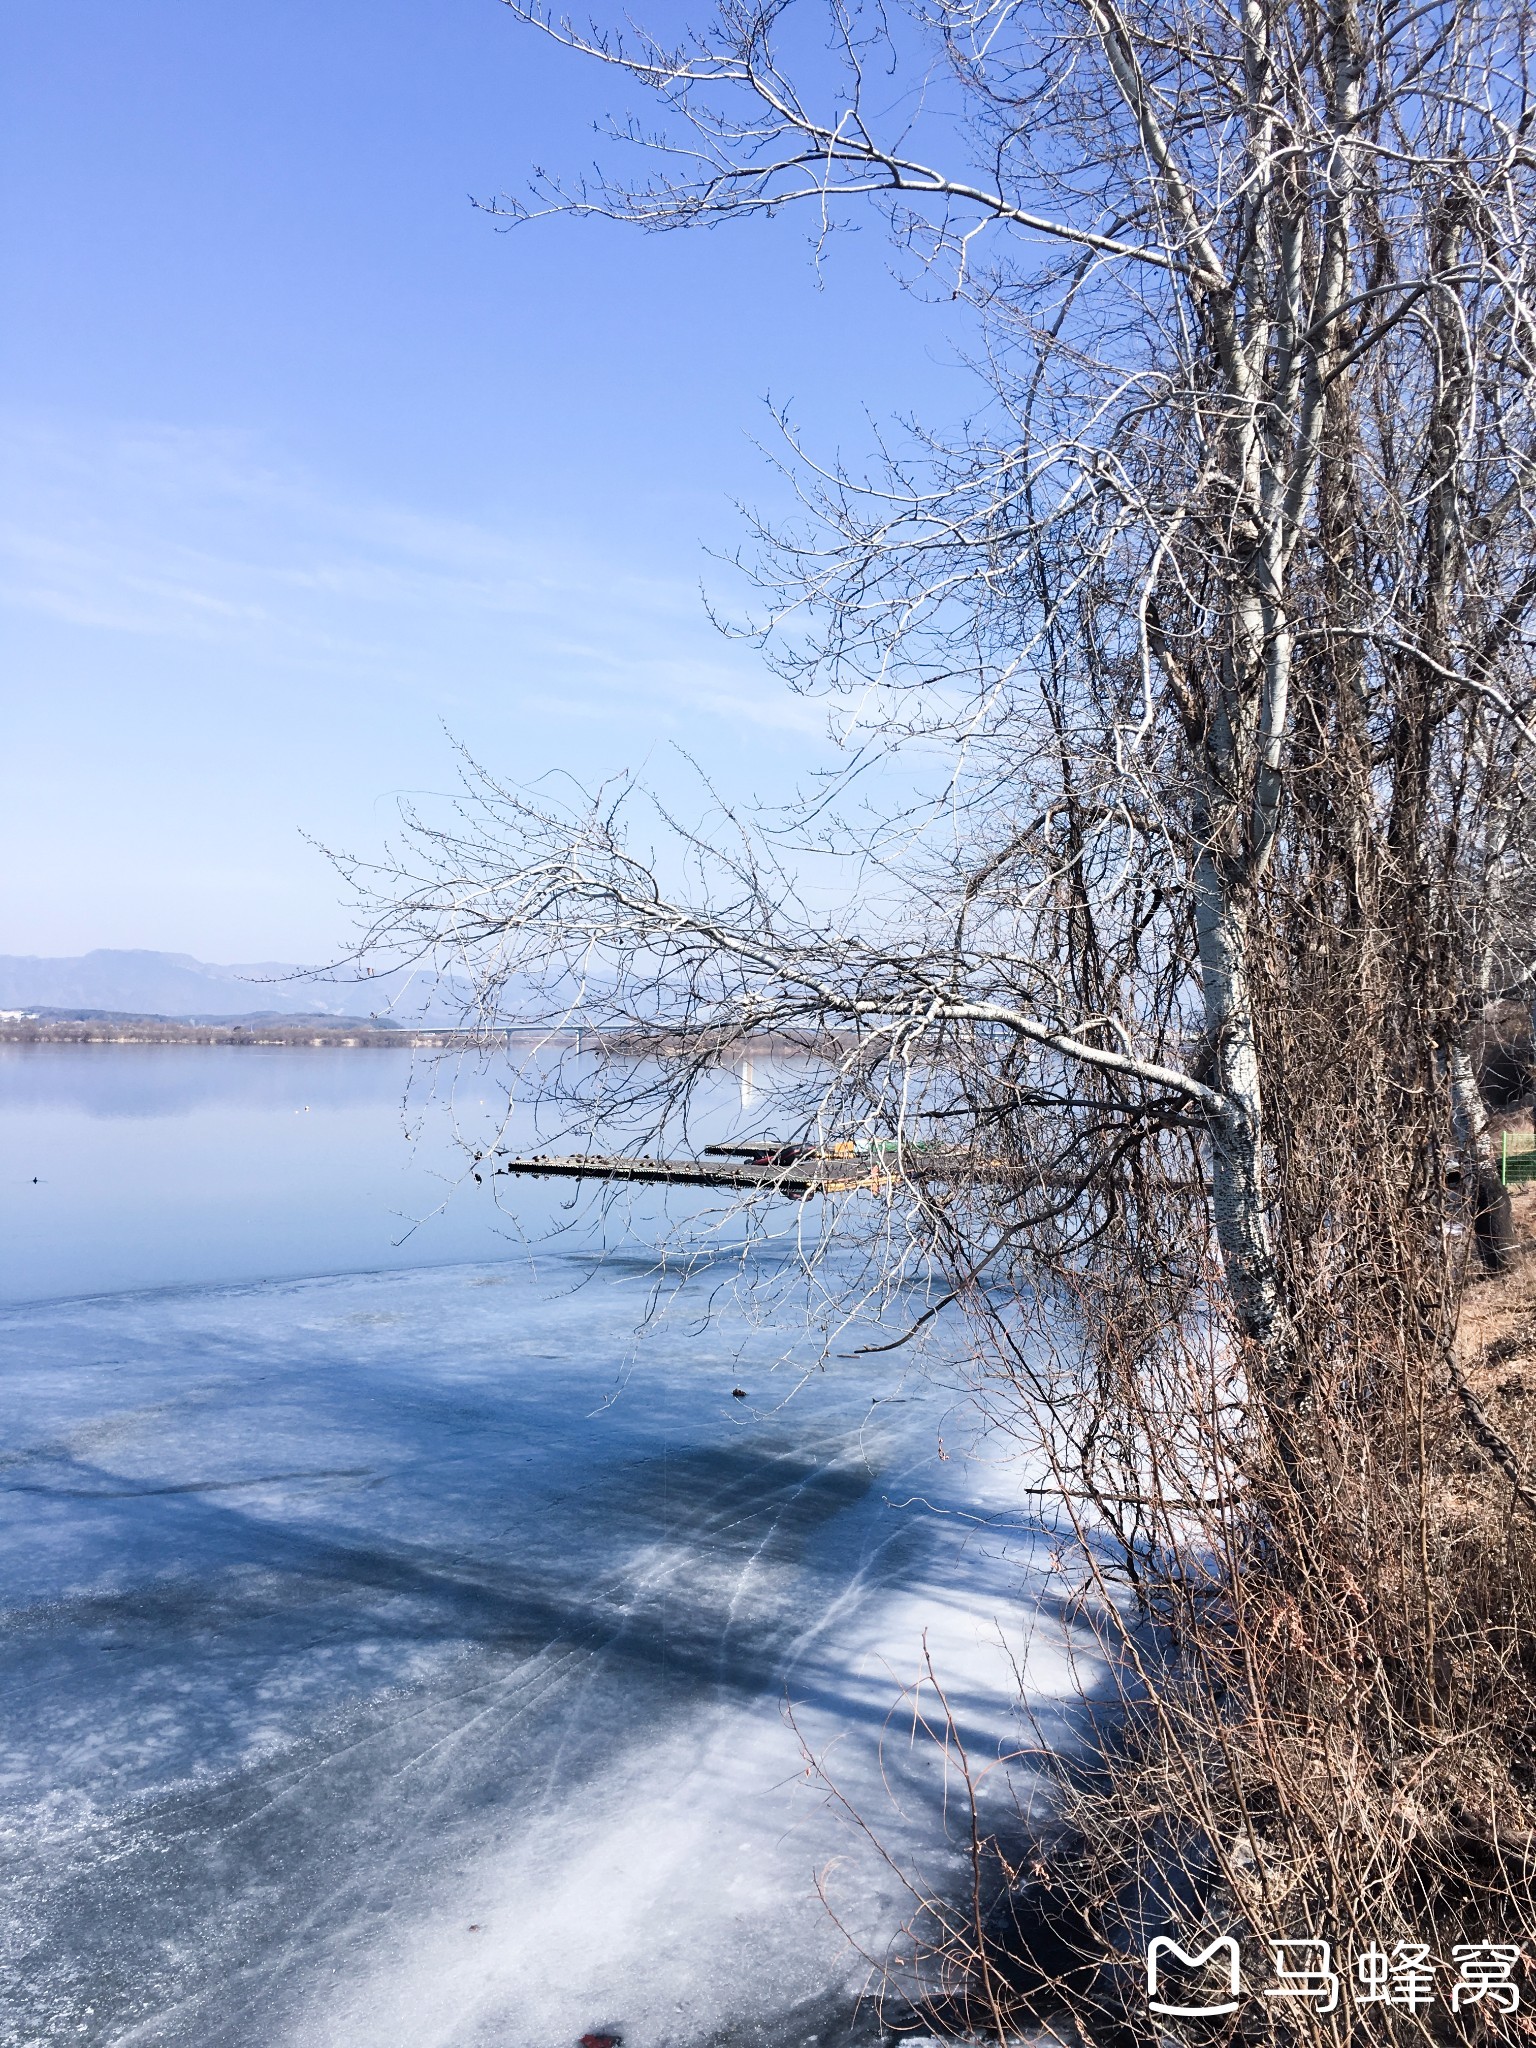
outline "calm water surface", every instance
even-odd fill
[[[5,1899],[0,2042],[331,2048],[568,2044],[598,2028],[638,2048],[689,2043],[833,2044],[874,2030],[854,2002],[864,1974],[815,1895],[821,1869],[846,1922],[879,1950],[901,1925],[901,1891],[831,1809],[804,1746],[931,1880],[952,1872],[930,1760],[898,1748],[881,1777],[883,1719],[929,1641],[982,1742],[1008,1735],[1008,1675],[1044,1564],[1010,1467],[966,1452],[967,1414],[942,1379],[848,1358],[820,1371],[804,1338],[709,1309],[716,1283],[704,1272],[657,1321],[645,1237],[661,1208],[635,1210],[641,1245],[610,1256],[586,1225],[528,1251],[563,1211],[548,1188],[520,1189],[515,1223],[466,1186],[440,1115],[407,1136],[429,1085],[404,1056],[358,1049],[0,1048],[0,1516],[0,1841]],[[1037,1626],[1028,1657],[1038,1695],[1066,1690],[1058,1637]],[[458,1081],[464,1121],[478,1113],[477,1076]]]
[[[151,1046],[28,1047],[0,1045],[0,1299],[14,1300],[153,1286],[411,1267],[511,1254],[517,1244],[515,1225],[463,1183],[465,1160],[432,1103],[435,1088],[452,1086],[467,1118],[496,1097],[477,1072],[414,1066],[409,1051]],[[552,1205],[538,1188],[519,1203],[535,1228]]]

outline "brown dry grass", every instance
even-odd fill
[[[1260,1983],[1271,1941],[1325,1936],[1346,1972],[1370,1944],[1429,1943],[1437,1959],[1438,2000],[1429,2011],[1388,2011],[1346,1999],[1328,2016],[1303,2003],[1247,1998],[1233,2038],[1274,2048],[1465,2039],[1446,2004],[1456,1944],[1530,1940],[1536,1905],[1536,1188],[1514,1197],[1517,1250],[1502,1274],[1471,1278],[1462,1269],[1471,1245],[1466,1213],[1397,1207],[1418,1233],[1398,1263],[1446,1313],[1398,1324],[1368,1323],[1330,1359],[1319,1343],[1318,1393],[1295,1418],[1293,1469],[1239,1436],[1230,1521],[1212,1512],[1181,1565],[1139,1581],[1140,1603],[1119,1602],[1105,1581],[1106,1651],[1127,1677],[1097,1768],[1086,1778],[1061,1774],[1059,1834],[1030,1853],[986,1844],[994,1875],[974,1932],[931,1914],[936,1997],[922,2018],[932,2030],[1008,2041],[1045,2035],[1102,2048],[1157,2041],[1134,1966],[1149,1929],[1238,1930]],[[1477,2014],[1479,2038],[1515,2042],[1532,2037],[1532,1979],[1524,1976],[1520,2010]],[[1125,1416],[1147,1400],[1152,1368],[1145,1357],[1114,1386],[1109,1412]],[[1218,1412],[1224,1384],[1213,1376],[1206,1401],[1166,1399],[1167,1413]],[[1041,1915],[1071,1966],[1040,1967]],[[1116,1639],[1119,1617],[1133,1612],[1156,1631]],[[1375,1368],[1365,1399],[1350,1397],[1360,1358]],[[1141,1441],[1166,1449],[1150,1407]],[[1164,1326],[1158,1356],[1181,1357]],[[944,1716],[935,1740],[954,1746]]]
[[[1511,1195],[1518,1249],[1507,1272],[1473,1280],[1464,1291],[1457,1328],[1456,1355],[1470,1385],[1521,1449],[1530,1447],[1536,1426],[1536,1271],[1536,1185],[1527,1185]]]

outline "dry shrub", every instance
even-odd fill
[[[1077,1542],[1082,1598],[1111,1672],[1110,1696],[1093,1704],[1093,1760],[1032,1748],[1029,1765],[1054,1769],[1053,1818],[986,1832],[967,1919],[928,1901],[913,1930],[932,1945],[926,1997],[910,2001],[929,2028],[1004,2038],[1040,2028],[1106,2044],[1171,2036],[1147,2010],[1143,1950],[1161,1932],[1197,1947],[1228,1931],[1243,1941],[1246,1994],[1231,2028],[1249,2038],[1529,2031],[1486,2001],[1453,2020],[1448,2006],[1458,1944],[1518,1943],[1536,1927],[1536,1507],[1523,1475],[1518,1378],[1502,1403],[1496,1382],[1535,1334],[1528,1274],[1485,1279],[1477,1257],[1472,1183],[1447,1182],[1454,1141],[1423,952],[1400,920],[1390,958],[1364,962],[1344,944],[1273,949],[1265,1088],[1285,1192],[1273,1215],[1293,1333],[1284,1358],[1242,1341],[1219,1313],[1220,1284],[1168,1255],[1189,1222],[1169,1181],[1166,1242],[1136,1213],[1036,1297],[1033,1314],[979,1313],[979,1396],[1048,1470]],[[1359,1955],[1427,1943],[1436,1971],[1434,2002],[1417,2011],[1356,2000]],[[1341,1998],[1331,2015],[1302,1999],[1270,1998],[1272,1941],[1329,1940]],[[1511,1292],[1516,1304],[1490,1354],[1457,1328]],[[956,1743],[952,1721],[937,1713],[934,1740]]]

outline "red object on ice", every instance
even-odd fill
[[[621,2048],[620,2036],[601,2032],[591,2032],[580,2037],[580,2048]]]

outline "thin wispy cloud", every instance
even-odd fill
[[[821,731],[822,712],[782,689],[749,649],[723,642],[704,619],[697,590],[685,577],[659,578],[528,521],[512,529],[361,496],[269,459],[247,436],[158,426],[86,430],[16,420],[0,427],[5,481],[0,490],[0,605],[68,628],[238,654],[244,673],[262,667],[433,695],[448,707],[488,686],[525,692],[570,714],[722,717],[788,733]]]

